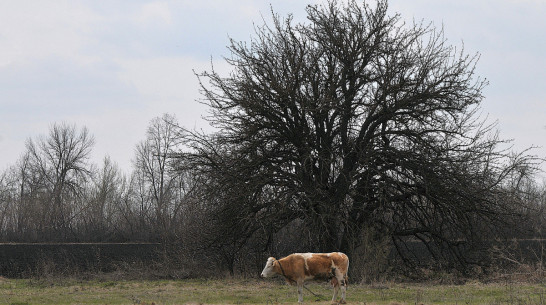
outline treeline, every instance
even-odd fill
[[[150,121],[145,140],[136,145],[132,173],[126,174],[107,156],[99,166],[90,162],[89,157],[95,141],[87,129],[64,123],[52,124],[48,134],[28,139],[25,151],[19,161],[3,172],[0,181],[0,241],[29,243],[70,242],[161,242],[179,258],[171,258],[181,269],[206,262],[211,266],[231,273],[242,272],[251,273],[261,267],[263,257],[272,254],[278,255],[298,251],[308,251],[310,247],[303,221],[294,221],[277,232],[263,230],[247,236],[240,236],[234,223],[239,216],[248,217],[243,210],[237,215],[226,215],[221,204],[211,201],[210,184],[214,179],[180,164],[180,151],[184,151],[186,137],[173,116],[166,114]],[[497,262],[497,266],[523,262],[534,256],[538,262],[546,259],[540,252],[540,243],[531,248],[534,253],[519,254],[523,249],[510,240],[523,239],[543,239],[546,226],[544,208],[546,204],[546,187],[535,182],[535,176],[522,173],[505,186],[507,194],[516,194],[524,204],[520,206],[518,218],[526,220],[501,229],[503,240],[490,241],[486,253],[501,260]],[[440,249],[430,249],[431,244],[426,243],[421,247],[415,246],[419,239],[411,238],[411,245],[403,249],[397,260],[395,245],[389,236],[370,228],[361,238],[361,247],[352,257],[356,266],[364,268],[357,276],[369,279],[392,269],[394,265],[406,262],[413,265],[419,262],[429,264]],[[500,201],[513,201],[514,196],[496,198]],[[506,214],[506,223],[512,223],[514,214]],[[183,274],[197,274],[193,268]]]
[[[94,143],[93,137],[86,128],[59,122],[51,126],[48,134],[27,139],[26,148],[18,162],[3,172],[0,177],[0,240],[6,242],[116,242],[131,241],[154,242],[175,240],[184,233],[183,226],[198,203],[195,196],[197,184],[189,171],[177,171],[168,160],[178,142],[174,116],[166,115],[151,122],[144,140],[136,146],[132,173],[124,173],[110,157],[105,157],[102,164],[93,164],[89,159]]]

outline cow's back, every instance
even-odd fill
[[[334,266],[330,257],[326,254],[319,253],[315,253],[306,256],[305,272],[306,276],[310,276],[317,279],[327,279],[331,277],[332,273],[332,269]]]

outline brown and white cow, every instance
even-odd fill
[[[305,280],[329,280],[334,288],[334,294],[331,302],[336,302],[338,293],[341,286],[341,298],[340,303],[345,303],[346,289],[348,279],[347,272],[348,272],[349,260],[345,254],[340,252],[332,253],[295,253],[278,260],[273,257],[268,258],[266,265],[261,274],[262,277],[270,277],[278,274],[283,276],[289,284],[297,284],[298,292],[298,302],[302,304],[303,300],[302,290]]]

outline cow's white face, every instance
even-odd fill
[[[261,277],[270,277],[275,275],[277,273],[275,273],[273,265],[274,265],[275,258],[271,257],[269,257],[263,270],[261,274]]]

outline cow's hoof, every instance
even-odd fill
[[[341,300],[340,299],[339,304],[346,304],[346,301],[345,300]]]

